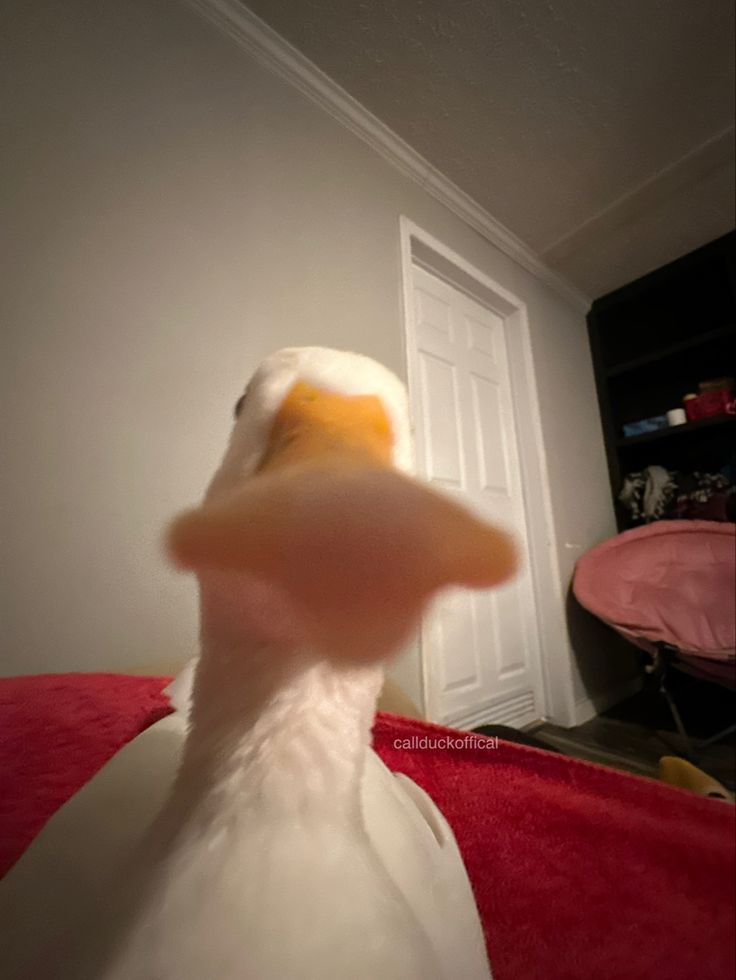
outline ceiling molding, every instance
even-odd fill
[[[623,195],[581,224],[542,250],[541,255],[550,262],[559,263],[609,237],[617,229],[639,219],[641,215],[653,209],[685,188],[690,188],[717,170],[733,167],[734,126],[730,125],[712,136],[669,165]]]
[[[590,308],[590,299],[554,271],[526,244],[439,171],[294,47],[237,0],[184,0],[187,4],[255,59],[316,103],[332,117],[365,142],[396,168],[412,179],[487,240],[539,279],[547,284],[574,306],[584,312]]]

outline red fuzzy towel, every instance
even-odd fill
[[[486,931],[495,980],[732,980],[736,974],[734,923],[734,808],[611,770],[502,741],[497,748],[422,747],[422,739],[463,738],[457,732],[388,715],[379,715],[375,728],[375,748],[390,768],[406,773],[431,794],[452,825],[465,860]],[[45,676],[0,680],[0,875],[16,860],[54,811],[130,739],[169,711],[161,678],[94,674]]]

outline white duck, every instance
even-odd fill
[[[481,980],[491,975],[474,900],[452,831],[430,798],[408,778],[391,774],[370,748],[370,731],[382,678],[382,661],[407,639],[429,597],[444,585],[492,586],[513,571],[514,553],[508,538],[403,474],[412,466],[405,388],[389,371],[364,356],[319,348],[283,350],[265,360],[247,388],[226,454],[201,507],[177,520],[170,533],[170,550],[180,565],[196,570],[200,579],[202,647],[194,684],[188,734],[180,713],[154,726],[124,749],[56,815],[3,883],[5,906],[0,913],[21,936],[28,929],[22,906],[38,895],[40,874],[62,853],[80,880],[66,887],[31,939],[58,931],[70,906],[76,906],[78,940],[45,948],[33,972],[22,941],[14,961],[22,976],[48,975],[49,955],[55,957],[54,976],[86,980]],[[90,835],[104,805],[114,807],[101,833],[107,843],[90,848]],[[85,840],[87,855],[73,854]]]

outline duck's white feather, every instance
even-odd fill
[[[55,815],[0,886],[0,923],[13,943],[3,976],[47,976],[50,955],[57,980],[404,980],[483,980],[490,976],[481,928],[466,873],[451,829],[430,798],[406,777],[393,777],[370,748],[370,730],[382,677],[381,666],[352,666],[320,660],[306,651],[282,650],[244,632],[238,618],[243,583],[232,572],[202,575],[203,649],[197,667],[189,725],[185,720],[188,684],[183,680],[175,694],[178,711],[137,737]],[[405,391],[396,377],[366,358],[317,348],[280,351],[260,367],[209,496],[225,493],[252,474],[262,453],[268,425],[290,385],[298,378],[348,394],[379,393],[395,428],[395,463],[405,469],[412,467]],[[72,939],[53,946],[60,931]]]

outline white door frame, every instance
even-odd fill
[[[529,549],[530,572],[537,610],[537,646],[540,654],[545,717],[563,726],[574,725],[574,700],[571,651],[565,617],[565,596],[559,569],[549,481],[526,305],[514,295],[404,216],[400,216],[400,228],[405,365],[410,395],[410,410],[413,416],[418,388],[412,351],[416,350],[416,331],[414,316],[412,265],[418,265],[469,295],[476,301],[503,317],[505,322],[513,406],[516,421]],[[425,648],[420,637],[420,677],[425,716],[436,720],[438,701]]]

